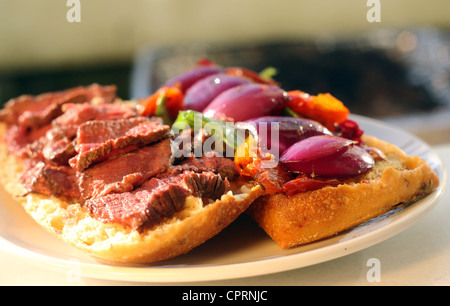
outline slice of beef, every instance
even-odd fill
[[[60,139],[55,139],[52,141],[47,141],[42,149],[43,156],[46,160],[50,161],[59,165],[68,165],[68,161],[76,155],[75,146],[74,141],[67,137],[64,137]]]
[[[196,172],[185,172],[183,175],[184,182],[190,191],[191,194],[197,197],[200,197],[204,199],[206,204],[208,199],[213,200],[217,200],[230,189],[230,186],[227,179],[223,180],[222,177],[212,172],[194,173]]]
[[[52,119],[61,114],[61,105],[65,103],[80,103],[85,102],[87,98],[83,87],[78,87],[59,92],[41,94],[36,96],[28,95],[24,95],[10,100],[5,104],[5,108],[0,112],[0,118],[9,123],[27,126],[29,127],[40,126],[50,123]]]
[[[52,166],[42,162],[38,162],[26,171],[21,174],[20,181],[27,191],[31,193],[37,193],[56,196],[56,197],[79,198],[80,194],[76,178],[75,170],[67,166]]]
[[[230,181],[233,181],[241,177],[240,176],[239,171],[235,164],[233,160],[221,157],[220,156],[204,155],[203,157],[199,158],[192,156],[187,157],[177,165],[172,166],[169,170],[159,176],[160,178],[172,175],[176,175],[181,173],[185,171],[190,171],[198,173],[207,172],[213,172],[220,175],[222,178],[226,178]]]
[[[27,154],[27,146],[37,140],[40,136],[44,135],[46,130],[56,127],[51,122],[61,116],[64,111],[65,105],[89,104],[91,103],[82,103],[87,101],[108,102],[112,102],[115,98],[116,87],[112,86],[102,86],[94,84],[85,88],[81,86],[58,92],[41,94],[36,96],[28,95],[23,95],[17,98],[12,99],[6,103],[4,108],[0,112],[0,120],[8,124],[8,135],[5,139],[11,152],[19,157],[23,154]],[[58,128],[62,130],[70,129],[76,133],[76,127],[66,122],[59,122]],[[116,119],[118,115],[116,108],[115,110],[110,110],[110,112],[116,112]],[[34,148],[38,148],[35,144]],[[98,108],[103,108],[99,105]]]
[[[116,120],[135,116],[135,111],[133,106],[113,103],[111,104],[97,104],[84,103],[80,104],[68,104],[63,107],[64,113],[52,121],[52,129],[48,131],[45,138],[41,139],[40,148],[43,153],[44,158],[52,162],[63,165],[67,164],[69,160],[77,154],[75,150],[75,139],[79,125],[90,120]],[[34,148],[34,151],[39,150],[38,148]]]
[[[81,171],[102,159],[115,150],[129,146],[141,146],[166,138],[170,133],[170,127],[159,122],[145,117],[135,117],[131,118],[111,121],[103,121],[95,120],[84,123],[79,126],[76,139],[76,145],[75,149],[78,154],[68,162],[76,170]]]
[[[117,87],[114,85],[100,85],[95,83],[86,87],[86,91],[87,101],[91,102],[95,104],[99,104],[112,103],[116,100],[117,96]]]
[[[75,131],[71,131],[69,126],[65,129],[61,129],[50,126],[50,129],[46,131],[46,133],[33,142],[29,143],[24,147],[19,156],[24,159],[31,159],[45,161],[59,165],[68,165],[68,160],[76,155],[73,141],[75,132],[76,135],[76,126]]]
[[[150,180],[140,188],[132,192],[113,194],[87,201],[85,205],[89,210],[93,217],[105,223],[117,223],[129,226],[134,229],[143,229],[145,226],[149,228],[161,222],[163,218],[168,218],[181,209],[184,205],[184,200],[187,195],[187,191],[181,185],[173,184],[168,184],[155,178]]]
[[[78,126],[83,123],[92,120],[111,120],[124,119],[136,116],[136,111],[134,107],[128,104],[117,103],[105,104],[82,103],[80,104],[69,103],[62,106],[63,114],[52,121],[52,126],[62,129],[68,126]]]
[[[134,191],[109,195],[94,199],[89,200],[84,204],[89,210],[93,217],[107,223],[109,222],[118,223],[140,230],[151,228],[161,223],[164,219],[172,217],[175,213],[183,209],[186,197],[192,195],[213,200],[219,199],[230,187],[228,181],[223,179],[218,175],[212,172],[198,173],[186,171],[180,174],[166,177],[162,179],[156,178],[151,179]]]
[[[12,125],[8,127],[3,139],[7,146],[9,152],[20,158],[23,158],[27,156],[27,146],[38,140],[46,134],[51,127],[50,125],[46,125],[41,127],[31,128],[25,126],[19,125]]]
[[[226,158],[218,156],[212,155],[205,155],[200,158],[196,158],[192,156],[188,157],[180,163],[184,170],[189,170],[199,172],[211,171],[215,173],[220,174],[223,178],[227,178],[231,181],[236,179],[236,178],[240,177],[239,171],[235,164],[233,160]]]
[[[99,102],[110,102],[115,99],[116,89],[114,86],[109,86],[103,87],[94,83],[93,85],[86,87],[81,86],[57,92],[45,93],[36,96],[30,95],[23,95],[8,101],[0,112],[0,120],[12,124],[23,125],[29,127],[39,127],[50,123],[53,119],[62,114],[62,105],[69,103],[78,103],[89,102],[95,99]]]
[[[143,183],[146,180],[168,169],[172,162],[172,155],[170,139],[167,138],[158,142],[127,153],[118,155],[96,164],[78,174],[81,193],[83,199],[93,198],[103,196],[110,193],[116,193],[129,191]]]

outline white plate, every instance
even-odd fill
[[[366,134],[373,135],[397,145],[407,153],[424,158],[438,174],[441,181],[439,188],[426,197],[408,206],[392,211],[333,237],[307,245],[288,250],[280,249],[247,215],[242,215],[230,226],[213,238],[189,253],[171,260],[151,265],[111,265],[98,262],[91,257],[57,239],[39,227],[4,191],[0,189],[0,247],[9,252],[50,268],[87,277],[114,280],[147,282],[182,282],[219,280],[254,276],[290,270],[316,264],[347,255],[371,246],[395,235],[412,225],[431,210],[443,193],[446,175],[441,159],[426,143],[408,133],[386,125],[373,119],[353,115],[352,119],[357,121]]]

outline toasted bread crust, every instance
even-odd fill
[[[400,203],[409,203],[431,192],[439,183],[438,177],[424,160],[414,156],[409,156],[395,146],[371,136],[365,135],[362,139],[366,145],[380,149],[387,157],[387,161],[377,162],[375,169],[366,175],[356,178],[353,183],[340,185],[336,187],[327,187],[317,190],[298,194],[288,197],[283,194],[264,196],[256,200],[247,211],[255,220],[278,245],[283,248],[290,248],[331,236],[391,210],[395,206]]]
[[[23,168],[21,161],[14,156],[8,153],[5,143],[0,140],[0,180],[7,192],[24,207],[25,211],[39,224],[48,231],[67,243],[103,260],[131,263],[148,263],[168,259],[186,253],[215,235],[237,218],[240,214],[244,212],[254,200],[263,194],[263,190],[258,185],[252,188],[242,187],[240,194],[227,193],[215,202],[203,207],[202,199],[190,196],[186,200],[186,208],[162,224],[153,229],[140,232],[120,224],[104,223],[91,217],[86,208],[77,203],[72,204],[62,199],[38,194],[28,194],[19,181],[19,176]],[[5,124],[0,124],[0,138],[2,139],[6,129]]]

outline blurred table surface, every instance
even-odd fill
[[[360,286],[387,285],[395,286],[412,285],[438,286],[443,285],[450,285],[450,227],[449,223],[450,211],[450,186],[446,185],[446,191],[435,207],[426,215],[415,224],[393,237],[366,249],[329,261],[295,270],[254,277],[208,282],[184,283],[170,283],[170,285],[210,285],[225,286],[229,285],[246,286],[287,286],[316,285]],[[0,249],[0,285],[5,286],[35,285],[48,286],[88,286],[107,285],[122,286],[145,285],[166,285],[161,283],[127,282],[80,277],[74,278],[63,272],[50,270],[35,263],[26,261],[22,258],[18,258]],[[443,160],[448,174],[450,171],[450,144],[442,144],[433,147]],[[369,281],[370,266],[367,261],[372,258],[379,259],[379,281]]]

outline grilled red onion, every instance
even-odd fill
[[[233,87],[219,94],[203,111],[203,115],[206,117],[213,118],[225,121],[244,121],[256,117],[268,115],[271,111],[285,102],[287,98],[286,92],[282,89],[276,86],[250,83]]]
[[[166,82],[163,86],[170,87],[174,86],[178,86],[184,94],[193,84],[202,79],[210,75],[220,73],[224,71],[224,69],[220,67],[213,65],[199,65],[185,71],[173,77]]]
[[[214,98],[224,91],[228,89],[239,85],[251,83],[247,78],[235,76],[227,74],[213,74],[198,81],[189,88],[186,92],[184,99],[184,108],[201,112]]]
[[[301,173],[313,176],[339,178],[343,178],[350,177],[365,173],[371,170],[374,164],[374,159],[367,151],[356,145],[353,141],[339,137],[333,136],[314,136],[300,141],[288,148],[280,158],[280,162],[291,172]]]
[[[257,132],[260,135],[260,146],[264,146],[267,150],[269,147],[271,151],[276,150],[281,155],[289,147],[299,141],[313,136],[322,135],[333,135],[327,128],[316,121],[308,119],[279,116],[264,116],[248,120],[246,122],[254,125]],[[272,123],[278,123],[278,138],[272,138],[272,127],[276,128],[277,126]],[[261,135],[261,130],[265,128],[266,130],[266,135]],[[265,127],[262,123],[266,123]],[[265,143],[261,143],[263,139]]]

